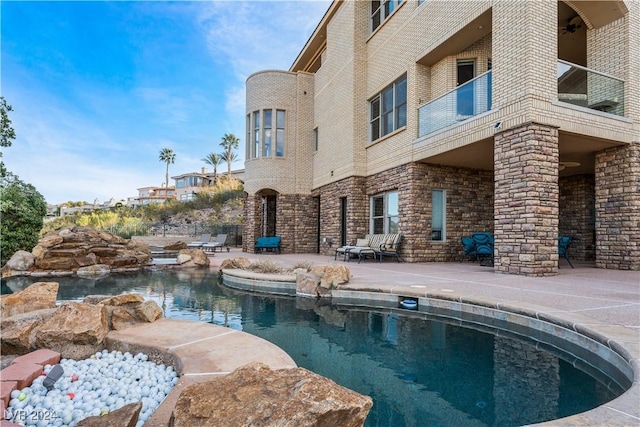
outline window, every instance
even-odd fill
[[[251,114],[247,116],[247,146],[252,148],[247,149],[248,158],[270,157],[274,157],[274,149],[276,157],[283,157],[285,150],[285,120],[286,114],[285,110],[276,110],[275,121],[274,121],[272,109],[266,109],[259,111],[255,111]],[[275,123],[275,141],[273,129]]]
[[[255,111],[253,114],[254,126],[254,155],[256,158],[260,157],[260,115],[259,111]]]
[[[406,74],[376,96],[370,102],[370,124],[371,142],[402,127],[406,126],[407,86]]]
[[[371,2],[371,32],[375,31],[386,18],[390,16],[395,9],[401,4],[403,0],[375,0]]]
[[[247,113],[246,122],[246,142],[245,146],[246,154],[245,153],[246,159],[250,159],[253,157],[251,151],[251,142],[250,144],[252,131],[251,124],[251,115]]]
[[[397,191],[393,191],[371,197],[370,202],[370,234],[375,234],[398,233],[398,195]]]
[[[264,134],[263,141],[263,157],[271,157],[272,133],[272,110],[263,110],[263,136]]]
[[[318,149],[318,129],[317,127],[313,130],[314,146],[314,151],[317,151]]]
[[[276,157],[284,157],[285,141],[285,110],[276,110]]]
[[[432,223],[431,227],[432,231],[431,240],[436,241],[444,241],[446,237],[445,229],[446,225],[446,195],[445,190],[432,190]]]

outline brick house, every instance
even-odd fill
[[[592,261],[600,268],[640,270],[640,14],[640,1],[553,1],[497,0],[475,1],[418,0],[359,1],[334,1],[288,71],[260,71],[246,80],[245,251],[250,251],[257,236],[281,235],[283,253],[331,253],[332,249],[369,233],[400,231],[404,237],[401,256],[407,262],[454,261],[462,255],[461,237],[475,231],[492,231],[495,236],[495,272],[538,276],[558,274],[557,236],[566,234],[575,238],[571,251],[572,259]]]

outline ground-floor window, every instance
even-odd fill
[[[375,234],[398,233],[398,195],[397,191],[394,191],[376,195],[370,198],[370,234]]]
[[[431,230],[432,228],[431,240],[438,241],[444,241],[446,237],[446,194],[445,190],[432,190],[432,219]]]

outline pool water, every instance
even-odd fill
[[[218,274],[200,271],[161,272],[153,271],[124,275],[112,275],[95,279],[66,278],[46,279],[60,282],[59,300],[81,300],[87,295],[114,295],[126,292],[137,292],[159,304],[167,317],[209,322],[254,334],[276,344],[290,355],[298,365],[330,378],[344,386],[373,398],[374,404],[365,426],[517,426],[563,417],[591,409],[617,397],[623,390],[611,390],[603,384],[604,380],[591,377],[555,355],[537,348],[536,343],[517,339],[502,333],[491,333],[454,320],[430,319],[393,310],[382,311],[363,308],[342,309],[308,299],[259,295],[232,290],[218,284]],[[13,278],[3,281],[3,293],[22,290],[37,279]]]

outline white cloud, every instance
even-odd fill
[[[198,19],[207,39],[208,46],[213,57],[224,63],[229,63],[237,76],[238,80],[243,82],[252,73],[266,69],[288,69],[329,6],[330,1],[295,1],[211,2],[201,13]]]

